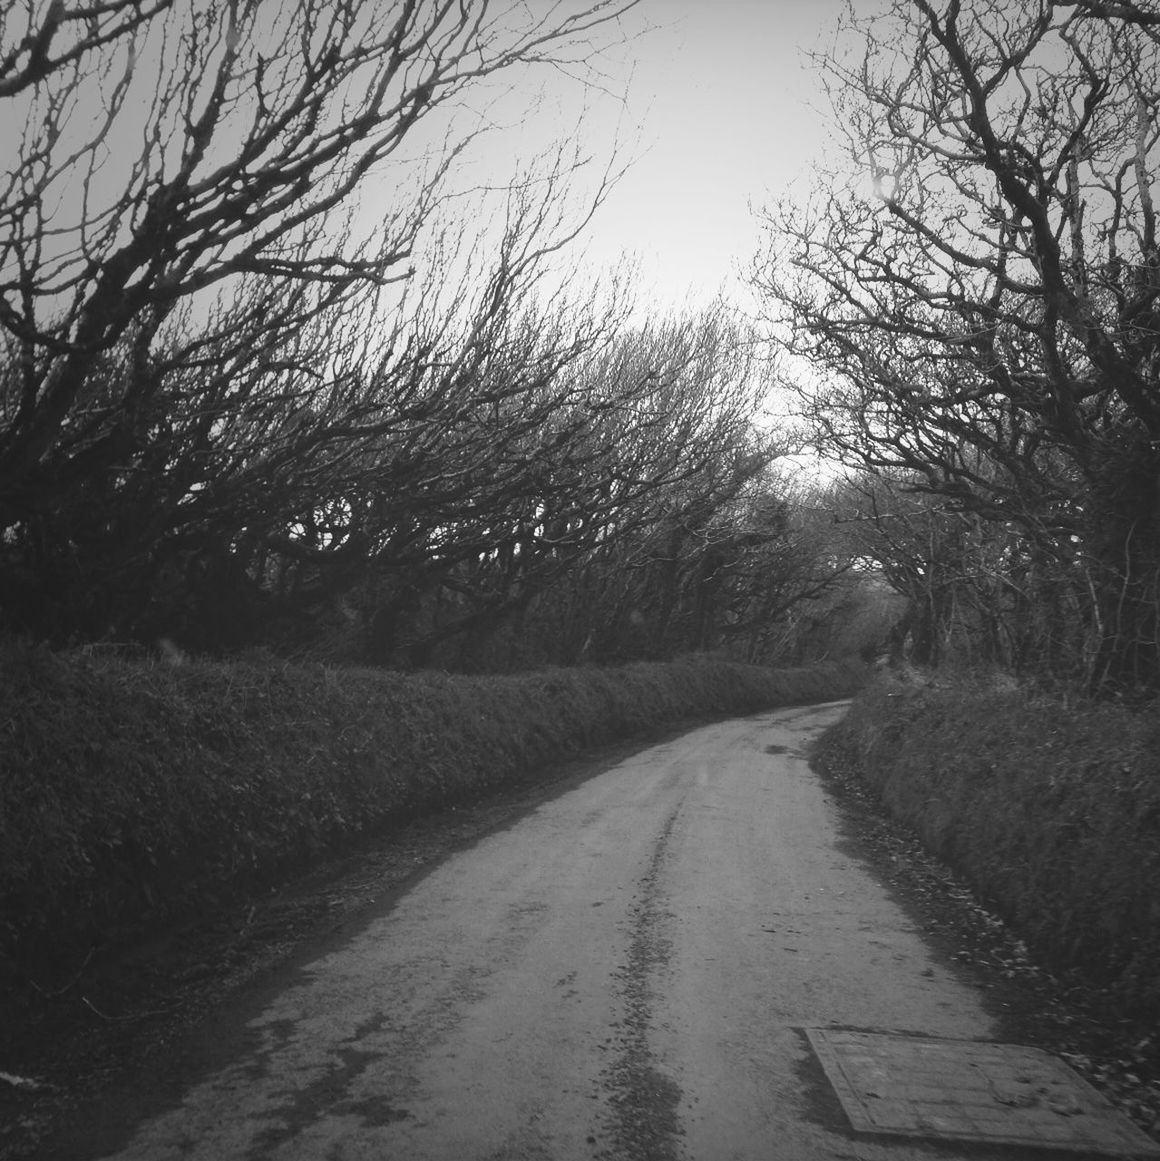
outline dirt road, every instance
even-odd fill
[[[977,995],[940,966],[889,894],[838,841],[835,814],[804,759],[804,746],[842,708],[813,706],[709,726],[631,757],[448,860],[375,915],[345,945],[301,967],[284,990],[223,1039],[218,1058],[121,1139],[111,1155],[126,1161],[243,1158],[432,1161],[660,1161],[955,1158],[953,1147],[852,1137],[799,1030],[804,1026],[845,1026],[961,1038],[987,1037],[992,1027]],[[990,1155],[976,1147],[962,1154],[977,1161]]]

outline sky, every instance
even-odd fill
[[[530,79],[513,94],[514,107],[522,101],[517,135],[499,133],[491,145],[490,165],[498,176],[517,151],[528,155],[576,125],[582,103],[585,107],[580,136],[597,169],[612,150],[631,163],[584,234],[581,246],[590,270],[614,268],[623,257],[636,258],[638,294],[654,306],[704,305],[723,290],[729,298],[745,297],[738,275],[757,251],[761,236],[754,210],[780,196],[809,188],[809,163],[819,156],[829,134],[826,97],[808,53],[830,47],[845,0],[642,0],[624,22],[625,42],[608,46],[597,61],[608,92],[582,91],[565,77]],[[538,114],[526,115],[532,85],[540,85]],[[577,247],[571,248],[572,261],[581,261]]]
[[[734,292],[738,266],[748,265],[760,242],[753,208],[809,187],[809,163],[818,156],[827,136],[826,99],[807,52],[829,47],[844,0],[644,0],[643,17],[657,25],[629,45],[631,67],[624,121],[639,123],[639,136],[632,149],[639,156],[589,227],[588,248],[593,262],[611,265],[622,252],[639,256],[642,289],[666,302],[707,301],[721,288]]]
[[[485,109],[491,130],[452,183],[503,186],[522,165],[560,141],[577,142],[591,159],[588,187],[581,178],[573,182],[573,203],[578,214],[606,161],[629,165],[565,261],[594,274],[617,267],[624,258],[635,260],[637,297],[650,310],[705,305],[722,292],[735,301],[746,299],[740,272],[750,264],[761,242],[756,208],[810,187],[810,163],[819,157],[829,135],[828,106],[817,69],[806,54],[831,48],[845,0],[640,0],[617,29],[601,30],[599,50],[591,60],[600,85],[584,87],[564,72],[541,69],[495,79],[498,97],[476,90],[451,126],[453,136],[469,127],[471,115]],[[588,0],[565,0],[560,9],[583,8]],[[437,143],[442,127],[434,121],[427,144]],[[479,213],[478,203],[465,203],[466,217]],[[856,0],[860,12],[880,0]],[[555,6],[556,0],[531,0],[532,5]],[[394,184],[383,183],[384,196],[393,196]]]

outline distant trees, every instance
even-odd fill
[[[720,613],[710,589],[721,564],[712,529],[782,450],[776,439],[757,432],[752,421],[764,385],[747,339],[720,307],[697,317],[674,318],[625,331],[604,359],[593,365],[588,393],[600,397],[617,383],[644,381],[650,391],[630,408],[613,408],[592,436],[605,451],[590,517],[584,521],[592,532],[588,557],[556,591],[569,615],[563,634],[575,659],[619,660],[634,656],[666,656],[676,651],[707,647],[713,634],[708,621]]]
[[[387,589],[360,589],[351,596],[359,611],[354,630],[371,623],[376,658],[393,664],[433,662],[455,668],[486,669],[669,657],[692,650],[723,649],[740,656],[776,657],[758,644],[795,600],[824,590],[845,566],[804,543],[771,468],[787,449],[781,436],[756,427],[753,416],[767,385],[749,337],[718,307],[699,314],[618,327],[611,341],[567,366],[552,408],[520,437],[510,471],[524,490],[490,500],[486,480],[469,486],[467,510],[453,504],[439,523],[446,538],[470,510],[474,531],[444,568],[432,543],[424,542],[412,560],[383,560],[393,598],[383,601]],[[404,503],[389,508],[392,519],[408,511]]]
[[[1018,592],[1048,620],[1070,622],[1044,632],[1061,647],[1039,655],[1040,670],[1098,687],[1160,683],[1160,253],[1157,249],[1155,187],[1160,136],[1160,9],[1153,3],[1044,0],[1014,6],[997,0],[896,0],[882,18],[850,22],[867,47],[858,59],[824,61],[852,177],[825,185],[806,208],[787,203],[768,211],[769,245],[753,276],[784,347],[813,366],[804,397],[820,439],[849,464],[884,476],[897,512],[898,488],[933,499],[906,514],[908,534],[918,528],[990,545],[990,563],[1009,598]],[[931,588],[931,617],[941,617]]]
[[[873,563],[887,583],[905,602],[889,636],[890,652],[896,660],[906,656],[921,665],[936,665],[946,653],[969,662],[1012,667],[1026,660],[1025,642],[1032,625],[1012,576],[1022,539],[1012,530],[923,491],[917,481],[902,474],[866,473],[848,478],[835,490],[835,513],[851,548],[862,559]]]

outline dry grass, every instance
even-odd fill
[[[245,884],[273,881],[363,834],[461,797],[475,795],[577,751],[685,718],[754,712],[780,704],[833,699],[851,693],[863,677],[858,664],[830,664],[799,671],[774,671],[704,658],[615,669],[548,670],[519,676],[470,678],[286,665],[194,662],[175,666],[138,659],[55,654],[39,647],[0,647],[0,978],[54,958],[74,960],[88,949],[194,909]]]
[[[1078,969],[1108,989],[1109,996],[1126,1015],[1160,1014],[1160,890],[1160,724],[1155,705],[1137,709],[1053,698],[1025,690],[959,682],[951,685],[882,682],[861,694],[847,719],[822,740],[821,761],[860,770],[893,814],[914,827],[930,850],[963,874],[1051,966]]]

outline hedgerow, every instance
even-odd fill
[[[862,775],[893,814],[913,827],[927,847],[966,878],[984,901],[993,906],[1050,966],[1081,971],[1104,988],[1112,1003],[1135,1017],[1160,1016],[1160,756],[1160,722],[1153,704],[1142,709],[1050,696],[1032,690],[941,682],[931,685],[878,682],[859,695],[847,717],[822,738],[817,757],[822,764]]]
[[[12,972],[46,957],[75,955],[197,908],[246,884],[268,883],[408,816],[484,791],[588,747],[689,717],[754,712],[777,705],[837,698],[853,692],[864,672],[855,662],[783,672],[704,658],[610,669],[554,669],[514,676],[469,677],[260,663],[195,661],[176,666],[112,656],[54,653],[40,646],[0,646],[0,968]]]

